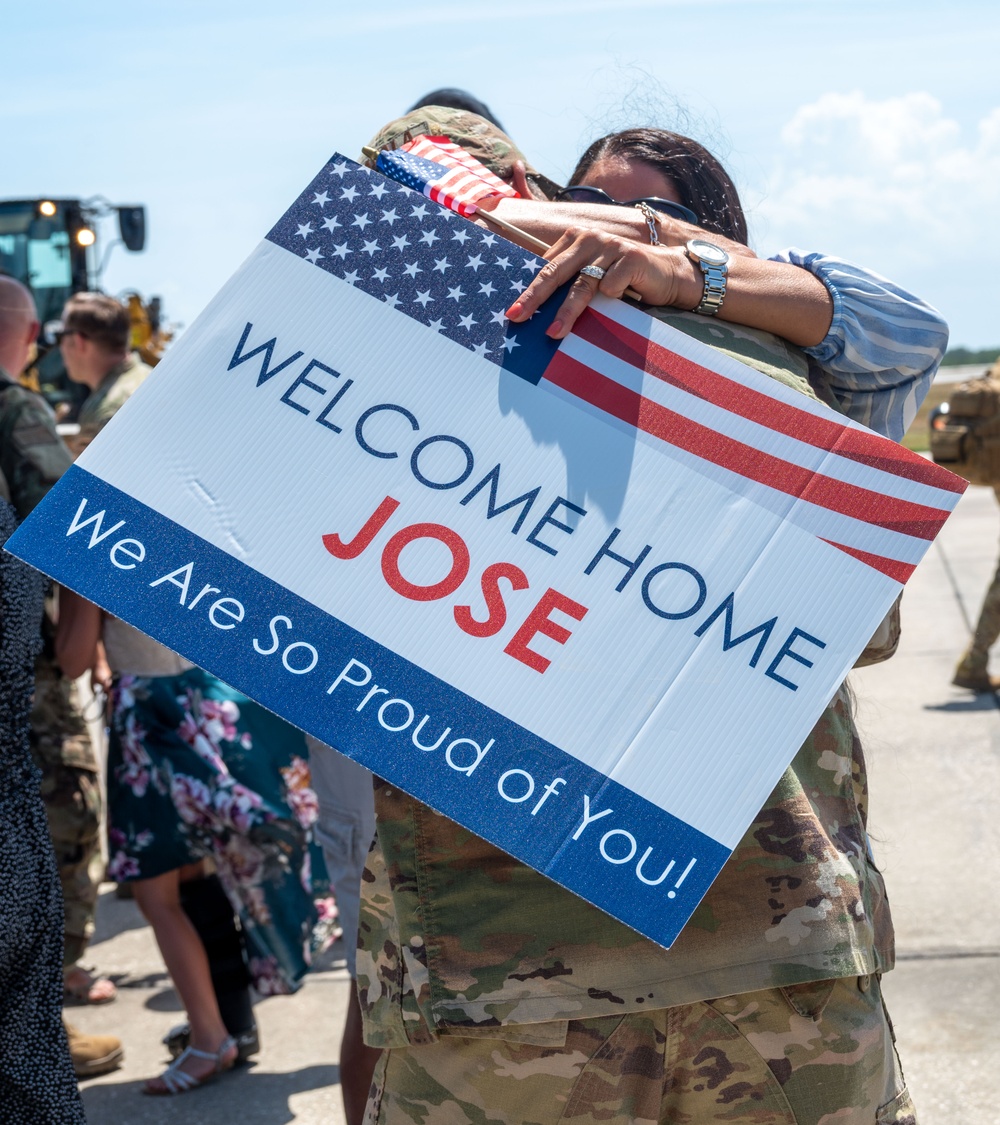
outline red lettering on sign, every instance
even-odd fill
[[[580,622],[587,613],[588,608],[549,587],[506,646],[504,652],[540,673],[544,673],[551,662],[528,647],[529,642],[539,633],[551,638],[562,646],[572,634],[569,629],[551,620],[549,614],[554,610],[558,610]]]
[[[484,638],[493,636],[503,628],[507,619],[507,611],[499,585],[499,578],[506,578],[514,591],[523,590],[529,588],[529,581],[523,570],[511,563],[499,562],[487,566],[481,577],[481,586],[487,610],[487,620],[479,621],[471,614],[471,606],[459,605],[454,608],[454,618],[460,629],[473,637]]]
[[[455,532],[441,524],[421,523],[407,526],[392,536],[382,552],[382,573],[390,587],[403,596],[416,601],[433,601],[454,593],[466,578],[470,567],[470,553],[463,539]],[[436,539],[450,550],[452,557],[452,565],[447,575],[439,582],[424,586],[415,584],[404,578],[399,569],[399,555],[409,543],[422,538]]]
[[[353,539],[346,543],[336,534],[327,534],[322,537],[323,544],[328,552],[339,559],[350,560],[360,556],[399,506],[399,501],[387,496],[369,518]]]

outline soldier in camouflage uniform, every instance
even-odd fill
[[[367,1117],[368,1123],[496,1122],[511,1125],[620,1120],[781,1125],[828,1122],[916,1125],[880,992],[880,975],[894,965],[894,941],[883,882],[867,847],[867,772],[845,689],[840,689],[674,945],[667,951],[384,781],[375,784],[378,834],[365,871],[357,967],[366,1043],[385,1049],[375,1074]],[[813,398],[805,354],[767,333],[667,309],[652,309],[657,318]],[[397,144],[409,133],[445,133],[504,176],[519,155],[511,142],[477,120],[466,134],[457,116],[424,108],[381,132],[372,147]]]
[[[86,385],[91,392],[81,408],[79,415],[80,432],[68,442],[74,456],[78,456],[110,420],[152,370],[130,349],[131,323],[128,310],[119,302],[102,294],[78,293],[68,301],[63,312],[63,324],[60,336],[60,349],[69,377],[74,381]]]
[[[13,504],[20,519],[24,519],[71,464],[71,457],[56,432],[53,414],[40,396],[20,386],[12,376],[0,366],[0,392],[2,396],[3,414],[0,423],[0,468],[3,474],[0,484],[0,495]]]
[[[82,969],[72,976],[93,932],[95,908],[99,881],[101,802],[97,758],[76,698],[75,686],[62,674],[54,658],[51,602],[43,623],[43,650],[36,662],[36,689],[31,721],[31,745],[33,760],[42,772],[42,792],[54,844],[66,910],[64,965],[80,999],[113,1000],[115,988],[107,981],[93,981]],[[72,462],[70,455],[56,433],[50,410],[39,396],[16,385],[10,375],[2,372],[5,406],[0,432],[0,457],[10,496],[20,518],[25,518]]]
[[[977,692],[1000,691],[1000,677],[990,675],[988,671],[989,655],[990,650],[1000,637],[1000,562],[997,567],[986,593],[973,633],[971,643],[959,661],[952,683],[956,686]],[[992,379],[1000,379],[1000,360],[987,373]],[[1000,503],[1000,485],[995,485],[994,490]]]
[[[970,644],[958,663],[952,682],[955,686],[979,693],[1000,690],[1000,677],[989,675],[988,668],[990,650],[1000,637],[1000,562],[997,567],[984,598]],[[995,486],[994,490],[1000,503],[1000,486]]]
[[[98,760],[81,710],[75,683],[63,675],[54,656],[54,627],[49,603],[43,621],[43,650],[36,662],[35,698],[31,718],[31,754],[42,775],[41,789],[56,855],[65,906],[64,968],[68,998],[96,1004],[114,999],[117,990],[109,980],[93,977],[78,964],[93,934],[97,895],[103,867],[100,851],[102,807]]]

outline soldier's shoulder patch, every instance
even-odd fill
[[[16,426],[12,434],[12,440],[24,451],[42,445],[58,444],[61,440],[53,427],[47,425],[37,420],[27,419],[23,423]]]

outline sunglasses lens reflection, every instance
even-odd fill
[[[669,200],[653,197],[623,201],[617,200],[600,188],[582,185],[571,185],[561,191],[560,198],[574,202],[626,206],[633,206],[639,203],[646,203],[655,210],[698,226],[697,217],[689,208]]]
[[[562,197],[575,202],[585,202],[607,204],[611,204],[615,201],[605,192],[601,189],[594,187],[578,185],[572,185],[563,190]]]

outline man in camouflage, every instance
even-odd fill
[[[952,682],[956,686],[977,692],[1000,691],[1000,677],[990,675],[988,671],[989,655],[990,650],[1000,637],[1000,562],[997,567],[987,591],[975,626],[970,644],[960,659]],[[1000,361],[996,362],[987,374],[992,378],[1000,380]],[[1000,503],[1000,485],[995,485],[994,490]]]
[[[81,708],[75,683],[63,675],[55,659],[53,608],[50,598],[43,620],[43,650],[36,662],[35,698],[31,718],[31,754],[42,775],[41,788],[58,866],[65,907],[64,976],[68,998],[87,1003],[103,1003],[114,999],[117,991],[110,979],[96,978],[79,963],[93,935],[98,886],[103,873],[100,846],[102,803],[99,779],[99,764]]]
[[[1000,562],[987,589],[970,644],[959,661],[952,682],[955,686],[979,693],[1000,690],[1000,677],[989,674],[988,667],[990,650],[1000,637]],[[1000,486],[995,486],[995,492],[1000,503]]]
[[[20,519],[24,519],[71,464],[71,458],[56,432],[52,413],[40,396],[23,388],[16,380],[17,365],[26,363],[38,325],[34,317],[34,302],[27,290],[12,278],[0,276],[0,293],[5,303],[3,320],[0,324],[0,401],[3,411],[0,427],[0,494],[13,505]]]
[[[36,662],[36,689],[31,721],[32,757],[42,773],[42,790],[60,874],[66,912],[64,967],[70,996],[96,1003],[113,999],[116,991],[109,980],[94,980],[78,963],[93,933],[100,868],[101,800],[97,759],[78,701],[75,685],[62,675],[54,656],[54,626],[51,598],[43,622],[43,649]],[[0,439],[12,478],[8,483],[20,519],[27,515],[72,462],[69,453],[53,428],[47,406],[38,396],[7,389],[9,402]]]
[[[131,325],[128,310],[113,298],[98,293],[79,293],[70,298],[63,311],[63,323],[60,335],[60,348],[69,378],[88,387],[90,392],[79,413],[80,432],[68,442],[75,457],[80,454],[150,373],[150,369],[130,347]]]
[[[33,758],[42,771],[42,790],[63,888],[66,913],[64,967],[73,970],[92,933],[97,888],[101,807],[96,758],[82,717],[74,705],[72,687],[56,666],[49,643],[36,664],[36,688],[31,737]],[[14,377],[25,365],[38,328],[33,301],[27,290],[12,278],[0,277],[0,494],[12,504],[21,520],[27,517],[71,463],[71,456],[56,432],[53,414],[41,397],[17,384]],[[119,1065],[122,1053],[120,1041],[110,1036],[85,1037],[69,1028],[71,1052],[78,1074],[96,1074]]]
[[[54,638],[50,603],[43,621],[43,650],[36,662],[36,689],[31,721],[32,758],[42,773],[42,789],[62,885],[66,912],[64,969],[72,976],[92,934],[99,876],[101,804],[97,758],[76,699],[75,686],[61,674],[53,653]],[[3,415],[0,427],[0,457],[8,496],[21,519],[25,518],[72,462],[71,457],[56,433],[49,409],[40,397],[21,388],[3,371]],[[113,997],[113,985],[109,993],[98,988],[98,996]]]
[[[385,782],[375,783],[378,834],[365,871],[357,967],[366,1043],[385,1049],[375,1073],[367,1116],[368,1123],[496,1122],[511,1125],[629,1121],[779,1125],[875,1123],[916,1124],[880,993],[880,975],[894,964],[894,943],[883,881],[867,849],[867,771],[845,688],[831,702],[671,950],[662,948]],[[772,335],[668,309],[653,309],[657,318],[811,396],[805,354]],[[499,175],[509,176],[521,157],[510,140],[478,119],[426,107],[384,128],[371,147],[391,147],[420,132],[444,134],[471,150]]]

